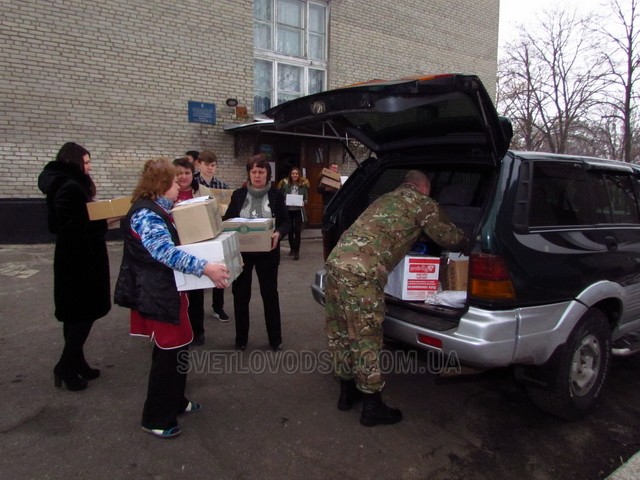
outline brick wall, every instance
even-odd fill
[[[174,158],[188,150],[212,148],[221,159],[220,176],[234,178],[244,174],[243,164],[233,158],[233,136],[222,132],[222,125],[234,122],[234,117],[224,103],[230,96],[249,106],[252,101],[252,0],[176,2],[172,0],[107,0],[96,2],[69,0],[54,2],[14,0],[4,3],[0,31],[0,93],[4,110],[0,118],[0,158],[5,170],[20,174],[6,175],[0,185],[0,198],[19,197],[42,197],[36,186],[37,175],[65,141],[76,141],[91,151],[94,175],[100,197],[106,198],[132,191],[143,160],[159,156]],[[217,107],[217,125],[213,126],[188,122],[187,105],[189,100],[215,103]]]
[[[499,0],[438,0],[406,1],[370,0],[363,1],[333,0],[331,5],[330,46],[329,50],[330,88],[376,78],[392,78],[429,73],[473,73],[480,77],[488,91],[495,97],[495,87],[497,67]]]
[[[235,187],[245,179],[244,158],[235,159],[233,137],[222,130],[224,124],[240,122],[223,102],[232,96],[248,107],[251,115],[253,80],[253,34],[252,29],[253,1],[249,0],[153,0],[50,1],[14,0],[2,3],[0,37],[0,97],[3,108],[0,117],[0,161],[6,173],[0,185],[0,199],[43,198],[36,186],[37,175],[65,141],[76,141],[91,150],[95,177],[100,199],[131,193],[143,161],[158,156],[173,158],[191,149],[213,148],[220,160],[219,175]],[[456,71],[479,74],[490,92],[495,91],[499,0],[331,0],[329,88],[371,78],[390,78],[421,73]],[[217,124],[212,126],[187,122],[187,103],[190,99],[217,104]]]

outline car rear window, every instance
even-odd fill
[[[514,213],[514,224],[520,224],[522,215],[526,213],[528,227],[572,226],[617,223],[640,223],[640,214],[632,176],[628,173],[600,170],[586,170],[581,162],[559,162],[536,161],[525,163],[521,172],[517,204]]]

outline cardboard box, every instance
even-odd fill
[[[468,260],[458,260],[456,261],[450,261],[448,265],[448,274],[447,274],[449,285],[448,283],[449,290],[467,291],[469,262]]]
[[[274,228],[273,218],[261,219],[255,219],[233,218],[223,221],[223,227],[224,231],[234,231],[239,234],[240,252],[263,252],[271,250],[271,238]]]
[[[90,220],[95,220],[104,219],[123,216],[126,215],[131,207],[131,196],[124,196],[109,200],[95,201],[87,203],[87,209]]]
[[[287,206],[298,206],[303,207],[304,205],[304,199],[303,195],[295,194],[286,194],[286,200],[285,202]]]
[[[181,244],[185,245],[215,238],[222,230],[222,220],[219,211],[218,205],[215,199],[207,196],[192,199],[181,202],[174,207],[171,212],[177,229]]]
[[[338,173],[326,168],[323,168],[321,175],[335,181],[341,182],[341,175]]]
[[[212,197],[216,199],[219,207],[220,215],[222,216],[225,214],[229,204],[230,204],[231,196],[234,190],[228,189],[208,189]]]
[[[341,188],[341,178],[340,174],[332,171],[328,169],[324,168],[321,173],[320,184],[328,186],[337,189]]]
[[[456,291],[467,291],[469,261],[467,257],[461,254],[451,254],[447,257],[443,257],[440,270],[440,277],[441,287],[443,291],[451,290]]]
[[[177,247],[178,249],[191,254],[199,258],[203,258],[212,263],[224,263],[230,270],[230,282],[236,279],[242,271],[242,258],[240,254],[238,236],[237,232],[223,232],[214,239],[197,243],[186,245],[181,245]],[[174,270],[174,277],[178,291],[183,291],[210,288],[215,286],[211,280],[206,276],[199,277]]]
[[[338,189],[342,186],[341,185],[340,181],[336,181],[323,176],[320,180],[320,184],[328,186],[333,188]]]
[[[388,282],[384,290],[388,294],[403,300],[418,301],[424,301],[427,295],[437,291],[438,285],[438,278],[440,262],[440,258],[423,255],[406,255],[388,276]]]

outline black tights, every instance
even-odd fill
[[[87,364],[84,356],[83,347],[93,326],[93,322],[85,322],[79,323],[63,322],[63,332],[65,343],[62,354],[58,363],[58,367],[68,372],[77,373],[78,369]]]

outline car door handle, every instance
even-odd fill
[[[605,244],[608,250],[612,251],[616,251],[618,248],[618,244],[616,240],[613,236],[605,236]]]

